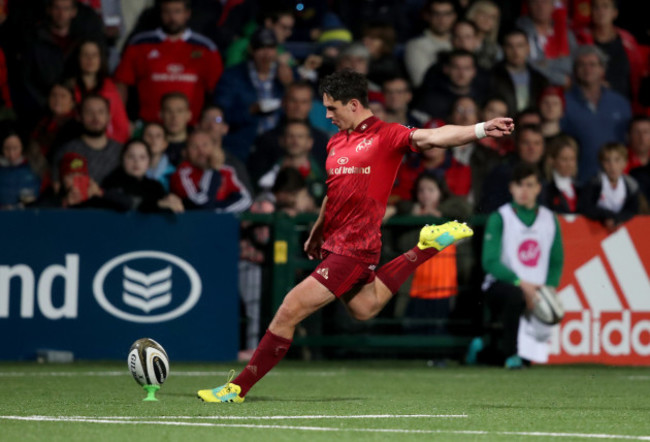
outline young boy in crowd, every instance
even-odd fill
[[[627,148],[623,144],[617,143],[607,143],[601,147],[598,156],[601,172],[587,183],[582,190],[578,205],[579,212],[592,219],[600,221],[610,232],[615,230],[623,223],[629,220],[639,212],[639,204],[640,192],[638,183],[631,177],[623,173],[627,166],[628,156]]]

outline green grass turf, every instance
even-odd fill
[[[172,364],[170,376],[158,394],[159,402],[143,402],[144,392],[128,374],[125,362],[56,364],[1,363],[0,370],[0,441],[211,441],[342,441],[391,440],[493,441],[589,440],[588,435],[600,435],[599,440],[650,440],[650,372],[645,368],[589,366],[552,366],[513,371],[498,368],[453,366],[446,368],[428,368],[424,361],[362,361],[313,362],[285,361],[256,386],[243,404],[204,404],[195,397],[196,389],[221,385],[231,364]],[[7,416],[83,417],[81,419],[122,416],[134,417],[132,424],[100,423],[77,421],[26,421],[6,419]],[[349,419],[320,418],[299,419],[295,416],[414,415],[463,415],[467,417],[396,417]],[[260,419],[265,416],[294,416],[287,419]],[[317,427],[321,430],[296,429],[288,427]],[[222,419],[225,417],[249,417],[245,419]],[[247,429],[233,425],[251,425]],[[201,423],[207,426],[182,425]],[[558,435],[534,433],[567,433]]]

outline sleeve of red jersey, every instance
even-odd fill
[[[180,173],[180,169],[178,169],[170,176],[170,192],[176,195],[181,198],[187,198],[187,193],[181,181]]]
[[[137,47],[130,45],[126,47],[120,62],[113,75],[114,81],[129,85],[134,85],[136,82],[136,63],[138,59],[137,56]]]
[[[391,149],[403,150],[409,148],[413,151],[418,151],[412,144],[412,134],[418,128],[413,128],[405,126],[401,124],[394,123],[389,125],[388,137],[390,141],[389,145]]]
[[[206,73],[203,77],[206,82],[206,90],[211,92],[215,90],[216,85],[220,78],[223,71],[223,64],[221,54],[217,49],[213,51],[206,51],[207,58],[206,69]]]

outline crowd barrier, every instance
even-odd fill
[[[0,360],[32,360],[40,350],[70,351],[77,359],[126,359],[130,345],[138,338],[150,337],[160,342],[173,360],[201,360],[222,361],[235,359],[239,348],[239,303],[237,291],[237,270],[239,221],[232,215],[198,212],[186,213],[180,216],[164,215],[122,214],[92,210],[76,211],[0,211],[0,230],[2,234],[0,249]]]

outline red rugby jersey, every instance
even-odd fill
[[[380,225],[386,209],[387,201],[403,156],[410,147],[412,132],[416,130],[396,123],[386,123],[373,116],[365,120],[351,132],[343,131],[336,134],[331,138],[327,146],[328,156],[326,163],[327,175],[327,200],[324,223],[324,240],[323,249],[341,255],[353,257],[365,262],[376,264],[379,260],[381,248]]]
[[[203,106],[205,95],[213,91],[223,70],[222,60],[215,44],[207,38],[188,29],[178,40],[170,40],[160,28],[156,30],[137,34],[130,42],[114,75],[114,81],[137,86],[139,98],[140,116],[144,121],[160,121],[159,111],[161,97],[168,92],[182,92],[189,98],[192,114],[192,124],[196,124]]]

